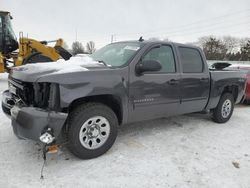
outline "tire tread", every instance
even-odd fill
[[[231,117],[234,109],[234,99],[232,94],[230,93],[224,93],[221,97],[217,106],[215,109],[213,109],[212,119],[217,123],[224,123],[228,121]],[[232,105],[231,111],[230,115],[226,118],[223,118],[221,114],[221,109],[223,102],[227,99],[229,99],[231,101]]]
[[[69,150],[76,156],[82,159],[89,159],[97,157],[103,154],[110,149],[114,142],[116,138],[117,134],[118,120],[115,114],[112,109],[105,105],[101,103],[93,102],[89,102],[78,106],[70,113],[68,120],[68,142],[69,140],[68,146]],[[76,131],[77,127],[74,127],[77,122],[81,120],[83,119],[81,118],[87,117],[93,113],[94,111],[98,111],[107,114],[111,120],[113,122],[109,122],[112,130],[110,133],[111,134],[107,141],[101,147],[94,150],[89,150],[83,147],[81,144],[79,145],[78,136],[79,132]]]

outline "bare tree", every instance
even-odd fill
[[[84,53],[84,48],[81,42],[76,41],[72,43],[72,51],[73,55]]]
[[[245,47],[244,45],[241,49],[241,56],[240,60],[247,61],[249,61],[250,59],[250,40],[248,40],[245,45]]]
[[[250,60],[250,38],[248,37],[240,38],[229,36],[224,36],[220,38],[220,39],[214,36],[205,36],[200,38],[196,44],[202,48],[207,58],[207,59],[216,60],[226,60],[239,61],[243,61]]]
[[[203,37],[199,39],[199,44],[202,47],[207,59],[212,60],[223,60],[226,56],[227,51],[228,51],[225,45],[222,41],[212,36],[208,36],[210,37]]]
[[[243,37],[245,38],[240,38],[239,41],[239,47],[242,48],[245,46],[246,46],[247,43],[250,39],[249,37]]]
[[[96,51],[95,47],[95,43],[93,41],[89,41],[86,46],[87,52],[91,54]]]
[[[198,46],[202,48],[204,47],[206,43],[209,39],[210,38],[214,38],[214,36],[210,35],[212,36],[206,36],[200,37],[196,43],[197,45]]]
[[[240,47],[239,46],[239,39],[235,37],[229,36],[224,36],[223,38],[222,36],[222,41],[225,46],[227,49],[227,53],[237,53],[235,52],[239,51]]]

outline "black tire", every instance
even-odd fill
[[[11,116],[11,113],[10,108],[8,108],[2,104],[2,111],[6,114],[10,116]]]
[[[112,146],[116,140],[117,134],[118,121],[116,116],[112,109],[105,105],[100,103],[87,103],[77,107],[74,111],[70,114],[68,123],[69,127],[68,132],[68,147],[71,152],[76,156],[79,158],[84,159],[89,159],[97,157],[103,154],[109,150]],[[81,128],[91,118],[96,117],[94,116],[99,116],[103,117],[108,121],[110,129],[109,130],[109,134],[106,139],[107,139],[100,147],[95,149],[91,149],[84,147],[79,138]]]
[[[234,109],[234,104],[235,104],[233,96],[231,93],[224,93],[221,97],[217,106],[213,111],[213,120],[218,123],[224,123],[228,121],[231,117]],[[227,116],[225,116],[225,113],[223,117],[223,111],[222,113],[223,104],[228,100],[229,100],[231,104],[230,114],[229,112]]]
[[[244,104],[249,105],[250,105],[250,100],[249,99],[245,99],[243,102]]]

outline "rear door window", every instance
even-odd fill
[[[204,64],[200,53],[197,49],[184,47],[179,47],[179,49],[181,60],[182,69],[183,73],[202,73],[204,68]]]

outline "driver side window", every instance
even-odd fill
[[[153,48],[143,57],[142,61],[147,60],[153,60],[157,61],[162,65],[162,69],[158,72],[165,73],[172,73],[176,72],[175,61],[172,49],[170,46],[164,45],[163,46],[155,48]]]

